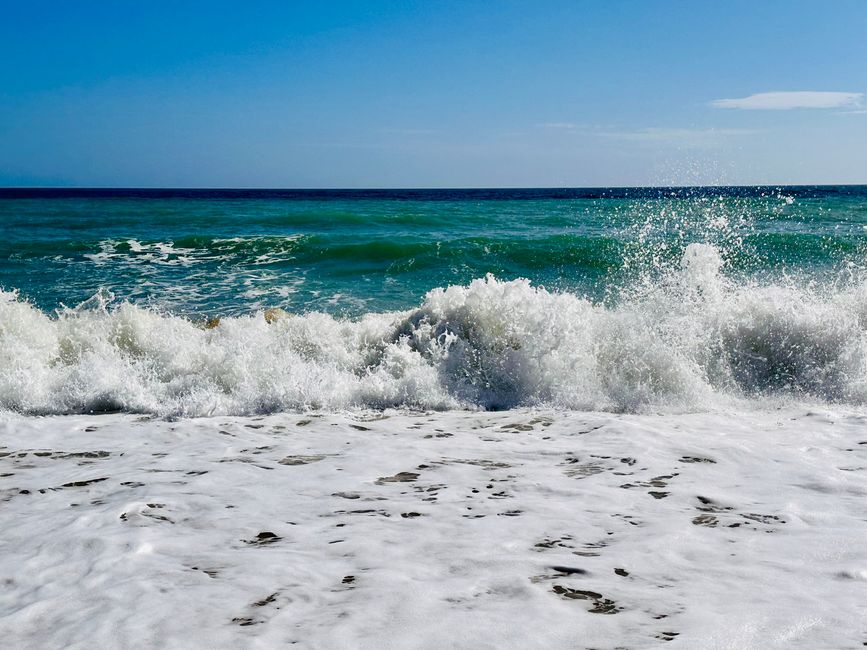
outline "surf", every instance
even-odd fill
[[[383,408],[495,410],[539,406],[583,410],[626,412],[705,410],[789,400],[862,404],[867,384],[867,282],[857,278],[831,284],[790,281],[765,282],[729,277],[721,251],[710,244],[689,243],[675,268],[641,290],[616,302],[594,301],[574,292],[549,290],[524,279],[505,281],[491,276],[430,291],[415,310],[367,313],[353,319],[316,312],[289,314],[267,323],[261,312],[220,319],[217,327],[205,328],[199,321],[113,299],[106,291],[75,307],[48,314],[11,292],[3,293],[0,313],[0,408],[22,414],[57,414],[118,411],[175,416],[236,415],[290,410]]]

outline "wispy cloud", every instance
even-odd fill
[[[434,135],[442,133],[441,129],[418,128],[384,128],[380,130],[383,133],[395,135],[416,136]]]
[[[550,129],[567,130],[575,130],[581,128],[581,125],[575,123],[567,122],[546,122],[544,123],[539,123],[535,125],[538,128]]]
[[[721,99],[714,100],[709,104],[715,108],[752,110],[787,110],[803,108],[823,109],[859,106],[863,97],[864,93],[840,92],[798,91],[790,92],[770,92],[753,94],[743,98]]]
[[[693,148],[711,147],[719,144],[725,139],[735,136],[753,135],[756,131],[745,129],[686,128],[649,127],[630,131],[602,131],[596,134],[605,137],[640,143],[666,144],[675,146]]]

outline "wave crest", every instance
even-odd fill
[[[288,315],[270,324],[259,314],[225,319],[210,330],[192,321],[124,303],[112,307],[110,296],[101,296],[51,317],[7,292],[0,302],[0,408],[23,413],[64,413],[115,410],[189,416],[266,412],[283,410],[403,407],[427,409],[476,408],[495,409],[542,405],[575,409],[626,411],[714,408],[746,400],[801,399],[862,403],[867,383],[867,283],[853,281],[842,287],[779,282],[761,285],[726,278],[718,249],[706,244],[690,244],[678,269],[638,295],[610,304],[595,303],[569,292],[551,292],[526,280],[500,281],[492,277],[429,292],[419,308],[408,312],[370,313],[354,321],[317,313]]]

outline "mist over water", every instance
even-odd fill
[[[243,414],[285,410],[405,407],[423,409],[553,407],[636,412],[750,408],[791,401],[861,404],[867,394],[867,291],[864,262],[867,192],[862,188],[706,188],[544,196],[492,192],[488,195],[277,197],[43,197],[0,200],[5,235],[0,256],[0,368],[0,409],[33,414],[122,410],[167,415]],[[280,306],[289,313],[268,324],[261,310]],[[207,328],[203,321],[217,316],[220,324]]]

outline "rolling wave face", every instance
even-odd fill
[[[415,311],[370,313],[352,321],[321,313],[289,315],[269,325],[260,314],[223,319],[210,330],[189,320],[125,303],[112,307],[104,294],[52,317],[7,292],[0,306],[0,408],[23,413],[63,413],[117,410],[172,415],[248,414],[281,410],[403,407],[425,409],[477,408],[494,409],[540,405],[579,409],[626,411],[703,409],[787,399],[862,403],[867,391],[867,283],[854,279],[842,285],[732,280],[720,271],[725,265],[718,249],[708,244],[689,244],[678,265],[641,292],[607,306],[568,292],[551,292],[523,280],[501,282],[490,276],[463,286],[433,289]]]
[[[3,267],[5,250],[0,242],[0,270],[20,280],[24,286],[14,285],[45,309],[67,301],[79,302],[92,294],[96,286],[108,287],[123,300],[184,315],[235,315],[280,304],[298,311],[318,310],[356,316],[372,310],[400,308],[416,303],[431,287],[465,283],[491,272],[498,277],[527,277],[536,284],[597,299],[642,293],[677,268],[689,242],[695,238],[614,233],[562,233],[528,237],[491,235],[444,238],[392,235],[387,238],[337,237],[314,234],[222,238],[197,236],[160,240],[130,239],[103,239],[96,242],[70,241],[61,246],[43,242],[16,242]],[[736,242],[729,231],[698,238],[715,244],[723,256],[727,273],[743,277],[808,272],[815,276],[832,275],[864,258],[866,249],[862,238],[798,233],[738,233]]]

